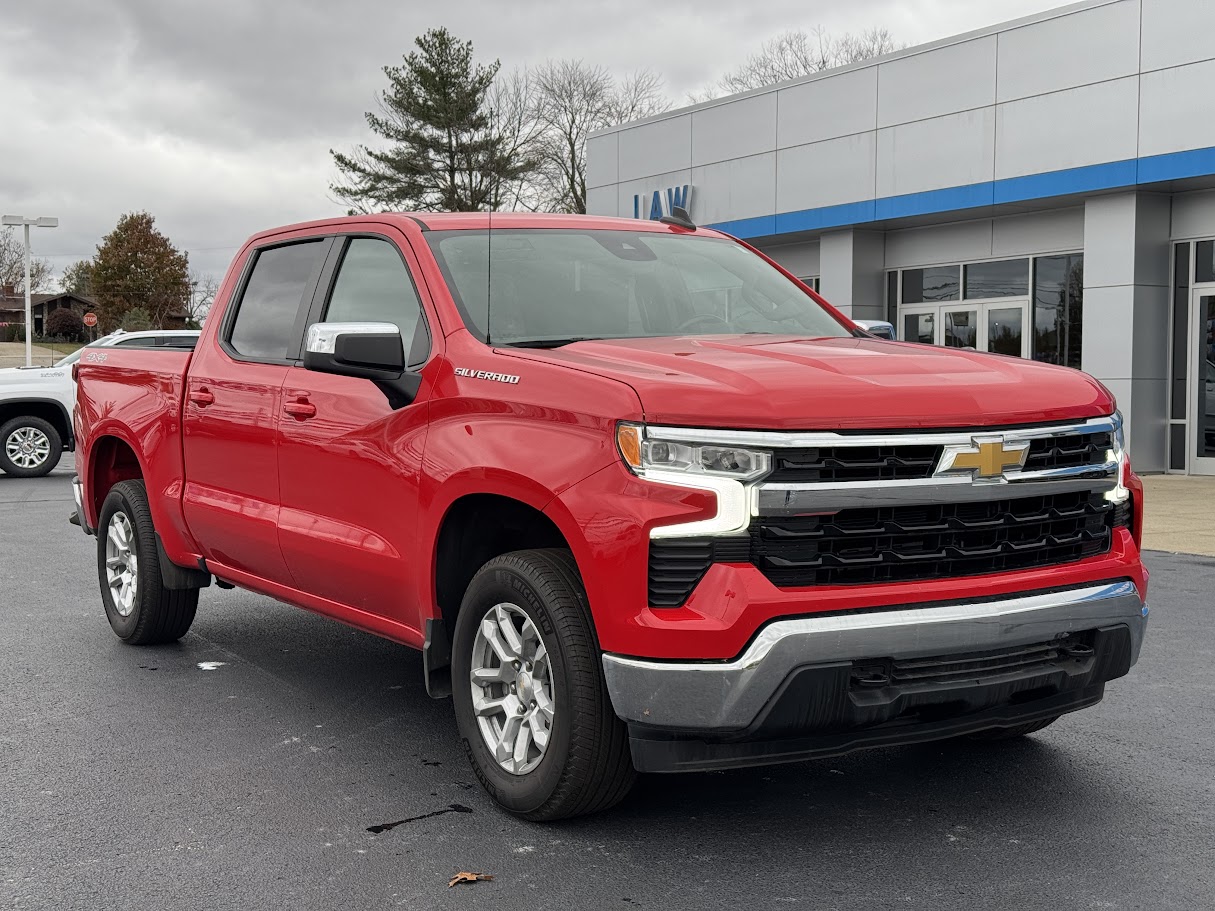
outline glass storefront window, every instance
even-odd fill
[[[1005,297],[1024,297],[1028,295],[1029,279],[1029,261],[1025,259],[969,264],[964,267],[964,299],[981,299]]]
[[[987,313],[988,325],[988,352],[1018,357],[1022,356],[1023,338],[1023,311],[1021,306],[1012,308],[988,309]]]
[[[903,340],[913,342],[930,345],[935,343],[935,313],[920,313],[918,314],[905,314]]]
[[[903,270],[902,275],[902,304],[958,300],[960,291],[960,267],[952,265]]]
[[[1199,241],[1195,245],[1195,283],[1202,283],[1215,282],[1215,241]]]
[[[1033,357],[1040,361],[1080,369],[1083,301],[1083,255],[1039,257],[1034,262],[1034,326]]]
[[[978,311],[973,309],[966,310],[947,310],[945,314],[945,343],[946,347],[966,348],[973,349],[977,348],[978,318]]]

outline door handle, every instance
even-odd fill
[[[188,393],[189,402],[200,407],[206,407],[214,402],[214,395],[204,388],[192,390]]]
[[[316,406],[306,401],[297,401],[284,403],[283,409],[285,413],[299,420],[305,420],[315,416],[317,412]]]

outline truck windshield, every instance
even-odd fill
[[[726,239],[623,230],[495,229],[490,240],[485,231],[434,231],[425,235],[469,328],[483,340],[500,345],[555,347],[575,340],[759,333],[846,337],[852,332],[825,311],[803,288],[740,245]]]

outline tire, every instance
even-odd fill
[[[143,480],[129,480],[115,484],[106,497],[100,513],[97,537],[97,565],[103,603],[110,626],[119,637],[130,645],[152,645],[178,641],[189,629],[195,616],[199,594],[198,589],[170,591],[162,585],[156,536]]]
[[[989,729],[980,731],[967,735],[968,739],[984,742],[992,742],[1016,739],[1033,733],[1043,729],[1057,721],[1061,716],[1054,716],[1036,721],[1010,727]]]
[[[62,439],[53,425],[38,417],[24,416],[11,419],[0,426],[0,470],[13,477],[30,478],[45,476],[58,465],[63,451]]]
[[[630,756],[626,725],[614,715],[603,677],[600,655],[584,590],[572,554],[563,550],[526,550],[495,557],[478,571],[467,589],[455,625],[452,662],[453,697],[459,733],[475,774],[492,797],[507,811],[530,821],[552,821],[605,810],[626,797],[636,777]],[[508,771],[491,750],[488,740],[501,735],[520,704],[526,714],[518,720],[520,740],[526,726],[531,736],[521,765],[511,755],[502,762],[514,767]],[[502,634],[504,617],[523,643],[520,677],[510,670],[490,641],[486,630],[497,630],[499,645],[511,645]],[[475,702],[491,703],[498,698],[505,704],[500,715],[478,716]],[[502,671],[504,679],[485,685],[472,682],[474,663],[482,677]],[[542,750],[537,742],[547,723],[547,740]],[[542,644],[548,655],[533,662]]]

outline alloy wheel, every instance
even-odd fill
[[[8,458],[17,468],[28,470],[41,467],[49,458],[51,450],[51,442],[45,433],[35,427],[20,427],[11,433],[5,442],[5,451]]]
[[[106,552],[106,569],[107,579],[115,609],[123,617],[129,616],[134,608],[138,591],[138,556],[133,526],[125,513],[120,511],[112,515],[107,529]]]
[[[501,768],[511,774],[524,775],[536,768],[542,760],[549,745],[555,709],[553,680],[547,647],[531,618],[518,605],[500,602],[488,610],[480,621],[474,642],[469,683],[478,726],[485,743]]]

